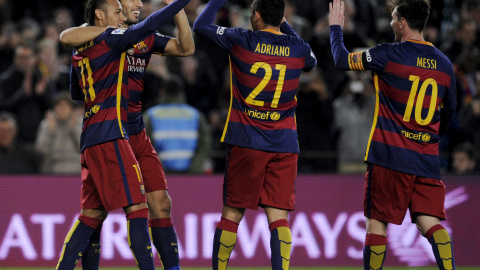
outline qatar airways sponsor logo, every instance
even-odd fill
[[[132,56],[127,55],[128,69],[129,72],[145,72],[146,64],[146,59],[144,59]]]
[[[290,221],[292,236],[292,253],[305,252],[307,257],[311,259],[344,257],[346,255],[351,258],[362,259],[362,247],[365,231],[365,222],[362,212],[350,214],[343,211],[333,218],[328,218],[324,213],[318,212],[310,213],[298,212]],[[64,236],[63,231],[67,222],[70,228],[77,218],[58,213],[48,214],[33,214],[29,216],[24,216],[20,213],[14,213],[3,231],[0,246],[0,260],[6,260],[12,252],[20,252],[25,260],[57,260],[60,254]],[[220,219],[221,213],[186,213],[183,218],[183,222],[178,222],[176,227],[184,226],[184,234],[178,236],[178,249],[180,258],[189,260],[204,259],[210,259],[212,254],[212,243],[217,223]],[[270,232],[265,214],[260,212],[252,219],[244,218],[239,227],[237,237],[237,243],[231,258],[240,257],[247,259],[254,259],[259,256],[270,256]],[[104,223],[102,230],[101,255],[103,260],[133,259],[127,240],[126,222],[124,214],[110,214]],[[339,237],[346,237],[350,239],[346,250],[339,250]],[[38,230],[37,226],[41,227],[41,236],[32,232]],[[63,223],[62,233],[56,231]]]
[[[340,266],[346,258],[362,262],[365,233],[365,219],[362,212],[350,212],[340,211],[335,215],[327,215],[322,212],[304,212],[298,211],[290,214],[289,220],[292,237],[292,256],[303,254],[308,260],[326,259],[337,260]],[[62,213],[35,213],[27,215],[17,212],[0,222],[0,260],[15,260],[15,262],[40,260],[45,261],[54,261],[58,260],[66,233],[77,219],[77,215],[66,215]],[[178,235],[178,251],[181,259],[185,260],[206,262],[211,259],[213,238],[216,226],[220,218],[221,213],[187,213],[175,223]],[[435,261],[431,247],[427,240],[421,236],[407,214],[402,226],[390,225],[387,232],[389,256],[394,256],[401,262],[412,267],[434,265]],[[265,213],[245,217],[240,224],[237,236],[237,243],[231,258],[254,260],[270,256],[270,233]],[[121,213],[110,213],[104,224],[102,230],[101,254],[102,260],[133,260],[128,244],[125,215]],[[464,186],[447,193],[445,204],[445,208],[450,210],[468,201],[469,197]],[[445,221],[441,224],[453,235],[452,227]]]

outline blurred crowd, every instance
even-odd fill
[[[79,150],[83,105],[72,101],[68,96],[71,48],[60,46],[59,35],[64,29],[83,24],[83,1],[37,0],[16,1],[0,0],[0,173],[51,174],[78,174],[80,170]],[[302,75],[298,92],[297,125],[301,153],[299,157],[299,173],[364,173],[363,157],[370,132],[375,103],[375,92],[369,72],[341,72],[334,67],[330,49],[328,21],[328,0],[286,0],[285,17],[299,35],[309,42],[319,62],[314,72]],[[432,9],[429,21],[424,33],[426,39],[447,55],[453,63],[456,75],[458,105],[456,115],[440,145],[441,164],[445,173],[466,174],[480,171],[480,69],[479,52],[480,30],[480,0],[431,0]],[[204,173],[222,173],[225,166],[225,146],[220,142],[230,102],[228,56],[214,45],[194,36],[197,51],[193,56],[182,58],[153,56],[147,70],[143,106],[144,111],[159,104],[171,84],[171,78],[175,76],[176,85],[182,87],[182,101],[198,110],[205,118],[207,139],[203,139],[209,148],[200,153],[204,161],[200,169],[187,172]],[[346,7],[344,33],[345,44],[350,51],[363,50],[381,43],[394,41],[390,26],[391,14],[382,0],[344,0]],[[217,16],[217,24],[229,27],[251,28],[249,18],[251,0],[229,0]],[[208,0],[193,0],[184,8],[191,25]],[[162,0],[143,0],[142,19],[165,5]],[[174,21],[158,30],[163,34],[176,37]]]

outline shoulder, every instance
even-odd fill
[[[114,35],[122,35],[126,33],[128,29],[129,28],[116,28],[118,29],[112,28],[107,29],[104,33]]]

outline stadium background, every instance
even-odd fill
[[[362,211],[363,167],[360,157],[342,167],[342,153],[364,152],[366,141],[355,144],[353,149],[337,147],[343,130],[335,122],[335,102],[352,93],[353,81],[362,81],[364,90],[358,102],[360,108],[373,98],[368,92],[370,82],[368,76],[341,72],[333,68],[328,41],[327,0],[288,1],[288,19],[300,35],[310,42],[319,60],[318,68],[313,74],[303,76],[299,99],[298,125],[301,150],[297,191],[297,210],[290,215],[294,239],[292,266],[317,268],[323,265],[332,269],[342,266],[358,267],[361,263],[360,255],[364,234],[364,224]],[[166,57],[153,60],[149,70],[153,82],[148,88],[145,106],[153,106],[157,89],[169,74],[178,74],[185,81],[188,103],[197,108],[208,116],[212,130],[212,147],[209,157],[210,167],[201,175],[169,174],[168,179],[174,205],[173,212],[175,225],[179,234],[181,262],[184,267],[208,266],[212,229],[219,218],[221,203],[221,185],[225,154],[219,140],[225,117],[225,106],[228,100],[226,57],[209,44],[195,38],[197,52],[195,57],[181,60]],[[13,175],[0,172],[0,205],[3,210],[0,214],[0,267],[54,267],[63,239],[77,213],[80,182],[78,176],[42,175],[37,172],[30,175]],[[480,235],[480,178],[479,174],[459,175],[452,170],[451,153],[456,146],[469,141],[477,152],[479,148],[478,126],[467,125],[457,118],[441,147],[442,164],[447,188],[447,226],[452,234],[457,264],[474,269],[480,269]],[[17,45],[23,42],[38,44],[52,36],[56,41],[58,65],[68,66],[71,49],[58,45],[58,34],[67,27],[82,24],[83,1],[37,0],[18,1],[0,0],[0,72],[6,71],[12,62],[13,51]],[[480,2],[475,0],[454,1],[450,0],[434,0],[431,18],[425,32],[427,40],[451,54],[451,58],[457,69],[459,82],[467,81],[471,92],[463,92],[466,88],[459,85],[461,101],[457,113],[467,111],[472,100],[478,99],[479,86],[478,49],[478,24],[480,20]],[[351,50],[391,41],[390,15],[381,0],[349,0],[346,7],[357,12],[347,14],[346,38]],[[407,267],[434,266],[434,260],[429,253],[429,246],[407,219],[402,225],[389,228],[389,252],[386,265]],[[249,211],[240,229],[239,240],[230,267],[269,266],[266,224],[262,212]],[[110,214],[103,236],[102,267],[132,266],[131,253],[126,247],[122,213]],[[250,0],[229,0],[218,16],[218,23],[227,26],[249,27],[248,17]],[[472,38],[462,36],[459,26],[464,20],[473,20],[476,26]],[[205,1],[193,0],[185,10],[192,23]],[[163,6],[159,0],[144,1],[143,17]],[[361,128],[350,126],[350,140],[363,136]],[[159,31],[174,36],[174,24],[170,23]],[[469,50],[473,53],[467,59],[471,68],[465,71],[465,52]],[[59,86],[51,97],[67,89]],[[186,68],[194,63],[197,69]],[[196,74],[193,79],[188,73]]]

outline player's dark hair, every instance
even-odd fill
[[[387,4],[388,4],[392,11],[397,7],[397,12],[396,14],[398,19],[403,17],[407,22],[409,26],[412,30],[416,30],[422,32],[425,28],[430,12],[430,0],[387,0]]]
[[[253,12],[259,12],[265,24],[273,26],[279,26],[282,20],[284,15],[285,5],[285,0],[256,0],[253,5]]]
[[[105,12],[106,12],[106,8],[105,10],[107,0],[88,0],[85,7],[84,18],[86,23],[93,26],[95,21],[95,16],[96,18],[95,11],[97,9],[99,9]]]

